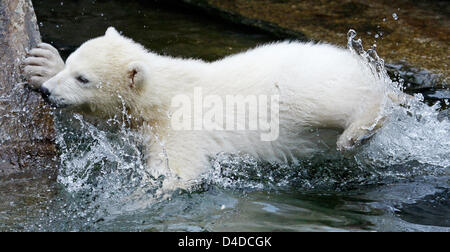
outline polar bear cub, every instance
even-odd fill
[[[25,62],[25,72],[29,77],[31,85],[40,90],[45,100],[56,107],[89,114],[106,119],[126,113],[128,126],[150,136],[147,145],[149,169],[156,174],[169,172],[186,181],[193,180],[208,169],[210,157],[220,152],[248,153],[262,160],[281,162],[294,161],[323,149],[346,150],[351,149],[381,126],[383,119],[382,109],[387,100],[386,86],[377,79],[359,57],[348,50],[327,44],[284,42],[269,44],[213,62],[163,56],[147,51],[144,47],[121,35],[113,28],[108,28],[105,35],[86,42],[70,55],[64,64],[56,49],[47,44],[41,44],[30,52]],[[224,117],[237,113],[236,103],[226,104],[229,97],[244,98],[244,123],[242,128],[231,128],[222,127],[225,122],[235,123]],[[274,133],[268,141],[261,140],[262,131]],[[212,122],[216,127],[209,128],[201,123],[196,125],[197,120]],[[209,108],[216,104],[215,115],[206,120],[205,115],[211,115]],[[249,125],[260,125],[267,121],[265,128],[248,129]],[[185,122],[179,124],[174,123],[174,115]],[[251,115],[252,109],[259,110],[255,117]],[[264,114],[269,106],[273,113]],[[200,120],[195,115],[204,115]],[[192,104],[201,106],[196,108]]]

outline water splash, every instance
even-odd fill
[[[396,181],[421,176],[434,175],[438,176],[448,174],[450,166],[450,123],[448,118],[442,118],[439,113],[440,103],[430,106],[423,103],[423,98],[420,94],[407,98],[402,94],[404,80],[392,81],[386,70],[384,60],[378,56],[375,44],[368,50],[363,49],[362,39],[356,39],[357,32],[349,29],[347,45],[349,50],[360,58],[363,64],[367,65],[369,70],[367,74],[368,78],[372,78],[372,84],[384,91],[386,98],[383,107],[382,116],[388,118],[383,127],[366,143],[358,149],[354,157],[348,158],[330,153],[320,154],[294,164],[276,164],[264,162],[244,154],[218,154],[213,160],[213,171],[204,178],[207,183],[211,183],[226,188],[253,190],[268,190],[286,187],[292,187],[303,190],[347,190],[357,186]],[[401,106],[388,99],[389,95],[398,96]]]
[[[89,202],[88,206],[97,208],[97,214],[109,214],[144,207],[158,197],[157,191],[161,188],[165,177],[154,177],[146,166],[146,157],[144,144],[145,138],[138,133],[127,128],[122,121],[112,119],[101,125],[95,125],[78,114],[69,115],[62,113],[58,114],[57,127],[60,132],[57,141],[61,149],[61,167],[58,177],[58,181],[64,188],[66,192],[77,198],[83,199],[84,203]],[[70,129],[66,126],[70,124]]]
[[[347,34],[347,48],[353,53],[359,55],[362,59],[366,61],[366,64],[375,76],[387,87],[394,83],[390,79],[388,75],[385,67],[384,60],[378,56],[376,49],[376,44],[372,45],[372,48],[368,49],[369,50],[364,50],[362,40],[360,39],[354,40],[357,35],[356,30],[350,29]],[[399,87],[397,85],[394,87]]]
[[[423,103],[423,97],[420,93],[402,101],[403,106],[399,106],[394,104],[385,107],[384,113],[388,115],[388,120],[385,125],[363,149],[357,156],[359,160],[371,160],[372,163],[382,167],[397,165],[404,165],[410,162],[417,162],[426,165],[441,167],[443,172],[450,167],[450,123],[448,118],[439,118],[439,110],[441,106],[438,102],[432,106],[428,106]],[[386,88],[386,92],[393,91],[396,95],[401,95],[405,81],[401,79],[397,81],[392,81],[387,72],[384,64],[384,60],[379,57],[376,51],[376,46],[366,51],[363,49],[361,39],[355,40],[356,32],[351,29],[348,34],[348,46],[349,50],[359,55],[365,60],[372,71]]]

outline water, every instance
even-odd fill
[[[61,160],[57,182],[47,178],[0,179],[0,230],[31,231],[299,231],[351,231],[366,230],[389,231],[450,231],[449,191],[450,145],[450,120],[445,114],[446,89],[438,89],[433,85],[438,98],[424,100],[434,106],[423,105],[420,95],[403,107],[386,104],[385,112],[392,116],[376,135],[357,150],[355,156],[345,157],[334,153],[324,153],[294,164],[280,164],[266,163],[245,155],[220,153],[211,159],[212,168],[210,173],[204,175],[198,185],[189,190],[178,190],[165,193],[161,190],[170,177],[154,177],[146,171],[141,136],[123,126],[120,120],[111,120],[96,126],[81,116],[55,112]],[[213,60],[274,39],[270,36],[186,14],[185,10],[169,10],[133,2],[108,1],[104,2],[80,1],[76,3],[55,1],[34,1],[44,41],[50,41],[62,49],[62,54],[66,55],[87,39],[103,34],[110,24],[149,48],[164,54]],[[356,34],[350,32],[349,48],[359,54],[372,66],[373,73],[389,88],[407,87],[408,79],[403,84],[401,76],[389,77],[375,50],[364,50],[360,41],[354,40]],[[427,84],[435,80],[415,71],[413,75]],[[405,71],[403,65],[396,68],[398,72]]]

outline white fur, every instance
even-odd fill
[[[347,50],[326,44],[287,42],[269,44],[210,63],[199,60],[165,57],[148,51],[133,41],[122,36],[114,28],[109,28],[104,36],[86,42],[68,58],[64,69],[42,85],[50,91],[49,100],[59,106],[87,105],[88,112],[100,117],[110,117],[122,113],[124,103],[132,119],[130,126],[149,134],[150,129],[158,138],[158,144],[153,137],[148,144],[149,168],[156,172],[161,171],[168,164],[170,171],[185,180],[194,179],[209,167],[208,157],[219,152],[243,152],[268,161],[293,161],[317,151],[337,148],[343,150],[350,148],[370,133],[372,128],[380,123],[380,111],[386,97],[383,87],[357,55],[352,54]],[[228,95],[280,95],[280,137],[274,142],[261,142],[259,132],[253,131],[175,131],[171,129],[168,114],[175,111],[170,105],[172,98],[178,94],[192,95],[195,87],[201,87],[204,95],[217,95],[221,97]],[[86,84],[80,83],[76,78],[81,75],[90,81]]]

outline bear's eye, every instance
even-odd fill
[[[76,77],[77,81],[81,82],[81,83],[85,84],[89,82],[89,80],[84,77],[80,75]]]

